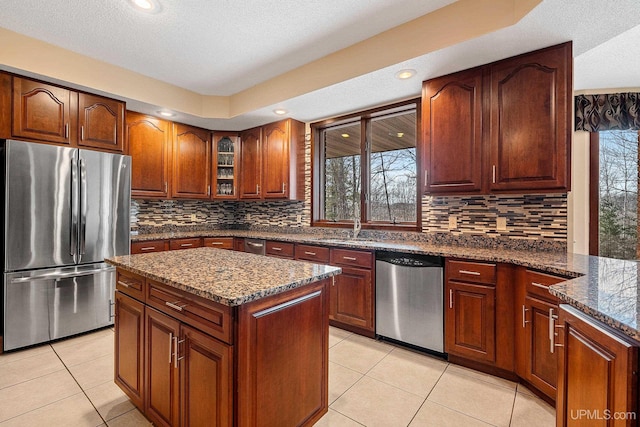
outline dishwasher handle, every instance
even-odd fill
[[[376,261],[388,263],[394,265],[408,267],[433,267],[442,268],[442,262],[439,257],[428,257],[404,256],[396,254],[396,256],[377,256]]]

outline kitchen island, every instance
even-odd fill
[[[157,425],[254,426],[313,425],[328,409],[328,291],[334,276],[340,273],[340,268],[209,248],[186,250],[115,257],[106,261],[117,267],[115,322],[115,381],[147,417]]]

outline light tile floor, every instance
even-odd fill
[[[335,328],[330,328],[329,413],[317,423],[317,427],[380,426],[466,426],[555,426],[555,410],[525,388],[512,382],[448,363],[440,359],[413,352],[397,346],[369,339]],[[146,426],[150,425],[113,382],[113,329],[104,329],[93,333],[21,351],[0,355],[0,427],[13,426]]]

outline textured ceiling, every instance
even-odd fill
[[[0,26],[203,94],[227,95],[235,93],[453,2],[444,0],[262,0],[159,0],[163,7],[161,13],[146,15],[134,11],[125,0],[97,0],[82,3],[69,0],[46,2],[34,0],[3,0]],[[304,121],[313,121],[420,95],[423,80],[569,40],[574,42],[574,90],[640,87],[640,0],[545,0],[516,25],[443,49],[229,119],[210,119],[178,114],[176,120],[213,129],[239,130],[274,121],[273,108],[285,108],[292,117]],[[154,114],[158,107],[127,98],[128,107],[134,110]],[[415,68],[418,72],[414,78],[402,82],[392,76],[401,68]]]

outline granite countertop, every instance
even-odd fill
[[[340,268],[306,262],[295,261],[212,248],[197,248],[191,249],[112,257],[104,261],[151,279],[229,306],[235,306],[334,276],[341,272]]]
[[[550,292],[563,302],[569,304],[640,342],[640,286],[638,270],[639,264],[635,262],[556,251],[538,251],[527,249],[478,248],[467,245],[441,244],[408,239],[402,240],[352,239],[337,237],[328,237],[316,234],[278,233],[247,230],[211,230],[203,231],[148,234],[132,236],[132,240],[136,241],[204,236],[219,237],[227,236],[257,238],[347,248],[390,251],[441,256],[519,265],[568,278],[568,280],[550,287]]]

